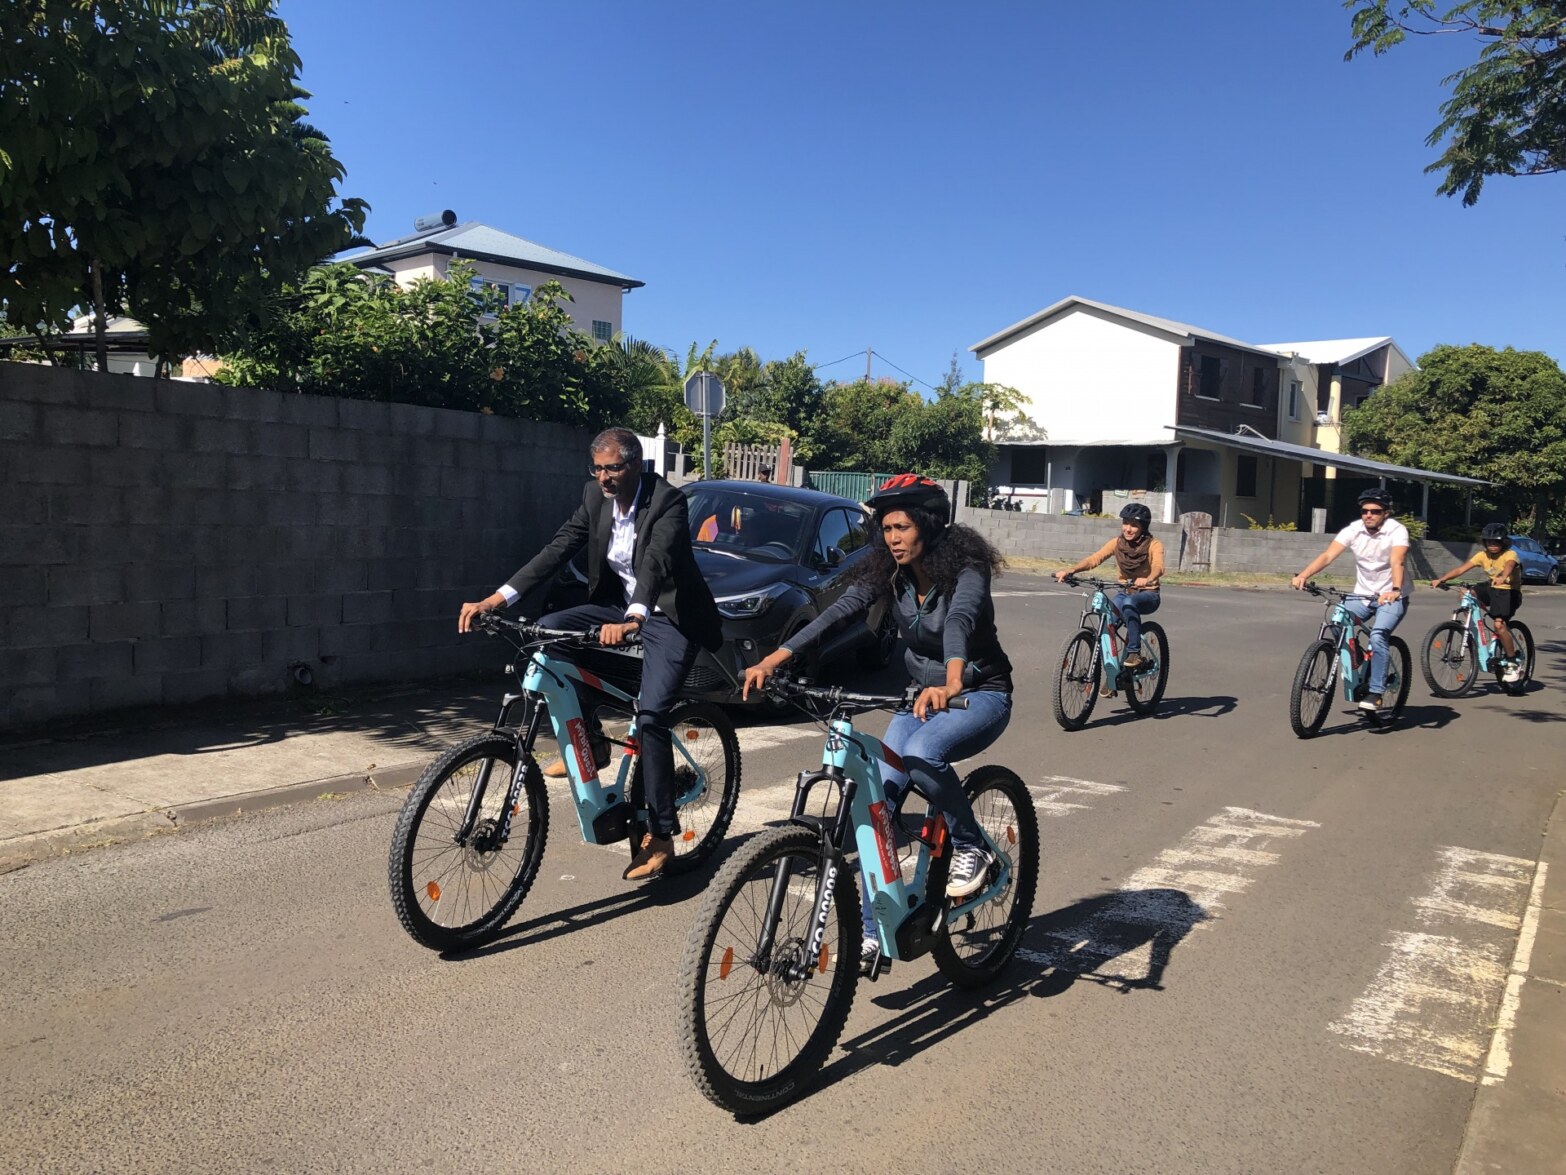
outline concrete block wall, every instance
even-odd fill
[[[459,603],[487,595],[543,543],[581,499],[589,434],[577,429],[446,410],[78,372],[38,365],[0,363],[0,731],[126,707],[280,692],[306,670],[316,686],[425,677],[503,663],[499,642],[455,633]]]
[[[983,533],[1004,555],[1076,562],[1096,549],[1117,532],[1114,520],[958,507],[956,520]],[[1292,576],[1326,548],[1333,535],[1214,527],[1210,570],[1217,572],[1243,572]],[[1451,569],[1472,555],[1475,545],[1418,540],[1412,544],[1410,556],[1416,578],[1424,581]],[[1178,567],[1181,538],[1180,526],[1154,523],[1153,534],[1164,542],[1169,567]],[[1331,568],[1332,574],[1352,574],[1352,558],[1346,553]]]

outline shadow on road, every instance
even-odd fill
[[[1213,718],[1221,717],[1235,711],[1239,699],[1225,694],[1202,697],[1165,697],[1152,715],[1144,716],[1127,707],[1090,725],[1101,728],[1138,721],[1148,718],[1157,720],[1195,716]]]
[[[1183,891],[1163,888],[1100,893],[1032,919],[1017,956],[992,986],[971,992],[956,988],[940,973],[929,975],[909,987],[887,991],[872,998],[876,1006],[899,1013],[892,1019],[840,1044],[846,1054],[826,1067],[813,1087],[812,1096],[875,1064],[898,1066],[1025,997],[1055,997],[1083,979],[1125,993],[1138,990],[1161,991],[1172,952],[1192,929],[1211,916]]]
[[[1406,704],[1397,721],[1376,721],[1360,716],[1358,711],[1340,712],[1348,715],[1346,720],[1330,726],[1324,725],[1316,737],[1351,735],[1362,733],[1380,736],[1416,728],[1429,729],[1442,729],[1460,716],[1459,711],[1450,706],[1441,704]]]

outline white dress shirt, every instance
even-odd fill
[[[640,484],[636,496],[628,510],[622,513],[618,500],[613,501],[611,535],[607,556],[608,564],[622,582],[627,600],[635,596],[636,578],[633,568],[635,544],[635,519],[640,503]],[[647,605],[638,603],[629,606],[625,616],[645,619],[648,614]],[[518,593],[506,583],[496,589],[508,605],[514,602]]]

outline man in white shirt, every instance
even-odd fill
[[[1328,548],[1290,581],[1295,589],[1302,591],[1307,581],[1347,550],[1354,553],[1357,574],[1354,593],[1370,598],[1345,601],[1345,608],[1361,620],[1372,618],[1370,678],[1366,697],[1358,704],[1360,709],[1374,714],[1381,708],[1389,661],[1389,636],[1403,618],[1413,586],[1405,564],[1410,542],[1407,528],[1391,516],[1392,498],[1382,489],[1368,489],[1359,496],[1361,519],[1340,530]]]
[[[632,431],[614,427],[599,434],[591,443],[589,470],[594,480],[585,487],[583,502],[545,548],[488,598],[462,605],[458,631],[467,632],[478,614],[507,606],[543,584],[579,551],[587,551],[588,603],[540,618],[543,627],[575,630],[598,624],[603,645],[617,645],[633,632],[640,633],[644,650],[637,714],[649,830],[624,877],[644,881],[659,876],[673,855],[672,839],[677,830],[674,769],[669,714],[700,647],[714,651],[722,641],[721,617],[693,556],[685,495],[660,476],[643,471],[640,441]],[[585,774],[607,763],[607,745],[594,749],[594,763],[579,764]]]

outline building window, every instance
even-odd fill
[[[475,294],[482,294],[487,290],[491,290],[499,294],[499,309],[503,310],[511,306],[512,288],[509,284],[479,277],[475,277],[470,280],[470,287]]]
[[[1197,397],[1215,400],[1220,399],[1222,371],[1222,362],[1219,358],[1204,355],[1200,359],[1200,376]]]
[[[1266,369],[1260,367],[1253,369],[1253,377],[1247,402],[1248,406],[1260,408],[1264,407],[1266,402],[1266,390],[1267,373]]]
[[[1300,382],[1292,379],[1289,383],[1288,404],[1288,418],[1297,422],[1300,418],[1299,411],[1301,387]]]
[[[613,332],[612,323],[600,320],[592,320],[592,335],[596,342],[605,343],[612,341]]]
[[[1236,496],[1246,498],[1252,498],[1256,497],[1258,460],[1256,456],[1240,455],[1237,459],[1236,486]]]

